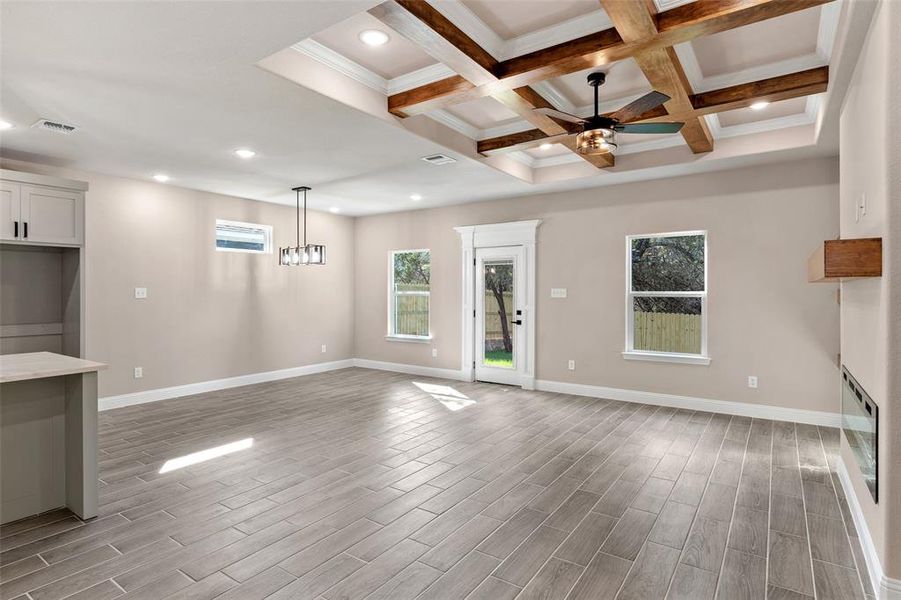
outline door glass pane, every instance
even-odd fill
[[[695,354],[701,354],[702,324],[702,300],[696,297],[634,297],[634,318],[633,342],[635,350],[642,351]]]
[[[512,259],[491,261],[484,264],[484,329],[484,366],[514,369],[514,356],[513,351],[516,332],[514,321],[518,319],[515,308],[514,288],[514,264]]]

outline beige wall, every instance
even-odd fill
[[[866,151],[842,151],[841,156],[841,233],[843,238],[883,237],[884,273],[882,278],[846,282],[842,283],[841,340],[842,360],[879,406],[879,475],[880,503],[875,505],[864,484],[846,440],[842,437],[842,456],[885,573],[888,577],[901,578],[901,438],[901,395],[901,379],[897,368],[901,361],[901,240],[901,207],[898,202],[901,195],[901,143],[901,122],[895,102],[901,87],[898,62],[901,57],[901,45],[895,33],[901,25],[901,6],[893,2],[882,2],[878,8],[857,66],[841,115],[841,141],[843,149],[862,148]],[[858,220],[855,216],[856,206],[865,193],[868,211]]]
[[[541,379],[813,410],[837,412],[838,309],[834,286],[806,284],[806,257],[817,245],[838,235],[838,163],[831,158],[595,189],[360,218],[356,222],[356,296],[355,355],[359,358],[453,369],[460,369],[461,288],[460,239],[453,226],[540,218],[537,249],[537,333],[536,376]],[[709,366],[683,365],[625,361],[620,354],[624,347],[625,235],[697,229],[709,232]],[[432,345],[385,341],[387,302],[387,252],[407,248],[432,249]],[[568,299],[550,299],[551,287],[567,287]],[[746,386],[747,375],[759,376],[760,389],[752,390]],[[576,360],[577,370],[567,371],[568,359]],[[438,358],[431,357],[431,348],[438,348]]]
[[[150,182],[59,169],[5,160],[2,167],[84,180],[90,184],[86,202],[86,356],[110,364],[100,377],[100,396],[107,396],[352,358],[353,302],[353,219],[319,212],[309,212],[309,238],[327,244],[329,263],[323,267],[279,268],[276,255],[257,255],[215,251],[214,230],[215,218],[273,224],[275,245],[294,241],[295,208],[202,192]],[[136,286],[148,287],[147,300],[133,299]],[[133,367],[143,366],[144,379],[133,379]],[[327,354],[320,353],[321,344],[327,344]]]

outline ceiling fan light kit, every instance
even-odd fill
[[[577,135],[576,142],[579,154],[590,155],[596,155],[611,152],[617,148],[615,141],[615,133],[612,129],[601,128],[583,131]]]
[[[312,188],[305,186],[292,188],[296,193],[296,245],[292,247],[279,247],[279,265],[284,266],[317,265],[324,265],[326,261],[326,246],[319,244],[307,244],[306,237],[306,200],[307,192]],[[303,191],[303,244],[300,243],[300,197]]]
[[[576,147],[579,153],[585,155],[596,155],[612,152],[617,148],[616,133],[643,134],[666,134],[679,132],[685,123],[667,122],[629,123],[670,100],[668,95],[655,91],[648,93],[608,116],[599,114],[599,87],[606,81],[606,74],[602,72],[593,72],[587,76],[588,84],[594,88],[594,115],[584,118],[550,108],[536,108],[535,111],[557,119],[582,125],[582,131],[576,135]]]

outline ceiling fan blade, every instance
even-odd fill
[[[537,108],[532,111],[569,122],[580,124],[584,123],[585,119],[551,108]]]
[[[667,122],[651,122],[649,123],[635,123],[618,125],[614,127],[615,131],[630,134],[663,134],[676,133],[680,131],[685,123]]]
[[[621,122],[627,122],[635,119],[648,111],[661,105],[670,100],[670,96],[656,91],[652,91],[614,112],[610,117]]]

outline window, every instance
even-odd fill
[[[268,254],[272,252],[272,226],[240,222],[216,219],[216,250],[221,251],[256,253],[263,253]]]
[[[430,250],[408,250],[389,253],[389,325],[388,338],[398,340],[421,341],[430,339],[429,315],[430,305]]]
[[[707,353],[707,267],[706,232],[679,232],[638,236],[627,236],[627,295],[626,304],[627,334],[625,358],[701,364],[709,364]]]

